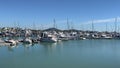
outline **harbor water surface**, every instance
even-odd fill
[[[69,41],[64,41],[56,43],[41,43],[32,45],[20,44],[15,47],[11,47],[3,46],[0,47],[0,68],[120,68],[120,40],[71,40]]]

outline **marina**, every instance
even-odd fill
[[[20,44],[18,43],[31,44],[44,42],[49,43],[53,43],[65,41],[74,40],[88,40],[86,39],[90,40],[95,39],[93,40],[98,39],[111,39],[112,41],[112,39],[116,40],[114,39],[120,40],[120,33],[118,32],[109,32],[105,31],[107,32],[90,31],[84,31],[72,29],[73,30],[62,30],[55,28],[51,28],[43,30],[38,30],[26,29],[18,28],[14,28],[10,27],[12,28],[3,28],[1,29],[0,38],[1,38],[0,43],[2,45],[7,45],[12,46]]]
[[[29,30],[31,29],[24,30],[22,29],[18,31],[18,30],[14,28],[14,30],[8,30],[12,28],[10,28],[6,30],[8,31],[1,31],[0,38],[1,38],[0,41],[0,66],[4,68],[22,68],[20,67],[25,68],[27,67],[32,68],[37,67],[46,68],[50,67],[55,68],[72,68],[76,67],[83,68],[99,68],[97,67],[105,68],[109,68],[120,67],[119,62],[120,64],[120,58],[119,60],[120,54],[120,45],[119,47],[120,41],[120,33],[116,32],[104,32],[88,31],[72,30],[65,31],[59,30],[55,28],[51,28],[46,30]],[[5,65],[6,63],[7,65],[7,66]]]
[[[0,68],[120,68],[120,8],[120,0],[0,0]]]

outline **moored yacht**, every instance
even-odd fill
[[[42,32],[40,41],[43,42],[57,42],[58,39],[57,38],[55,35],[52,35],[47,33],[43,33]]]
[[[16,45],[18,42],[12,39],[8,39],[4,41],[7,43],[10,43],[10,46]]]
[[[29,38],[25,38],[23,41],[23,43],[30,44],[32,44],[32,40]]]

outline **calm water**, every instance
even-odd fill
[[[31,45],[26,45],[20,44],[16,47],[13,48],[4,46],[2,47],[0,47],[0,68],[120,68],[120,40],[80,40],[76,41],[72,40],[74,41],[66,41],[52,44],[48,43],[42,43]]]

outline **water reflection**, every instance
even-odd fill
[[[45,43],[41,43],[39,44],[43,47],[41,48],[44,49],[44,53],[48,56],[52,55],[55,51],[56,53],[56,49],[57,43],[47,43],[43,42]]]
[[[8,46],[8,51],[10,52],[14,52],[14,48],[18,48],[18,46],[16,45],[12,46]]]
[[[60,55],[58,56],[62,55],[63,51],[62,52],[64,43],[60,42],[56,42],[58,43],[40,43],[40,46],[42,46],[43,51],[45,55],[53,57],[51,56],[57,56]]]
[[[52,49],[56,48],[57,43],[40,43],[40,45],[51,48],[54,48]]]
[[[26,48],[28,48],[34,44],[21,44]]]
[[[13,47],[9,46],[8,45],[8,50],[9,52],[13,52],[14,51]]]

